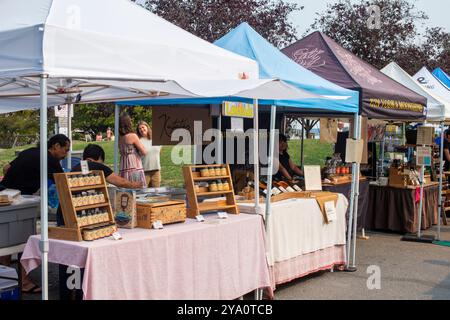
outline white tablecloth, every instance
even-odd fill
[[[345,234],[346,228],[345,214],[348,206],[348,201],[343,195],[339,194],[338,201],[336,206],[337,216],[337,220],[327,224],[324,221],[323,215],[315,199],[294,199],[278,202],[272,204],[272,213],[269,218],[267,230],[267,256],[270,267],[277,263],[322,250],[337,246],[346,244]],[[255,213],[255,209],[254,204],[247,203],[238,205],[241,213]],[[265,204],[261,204],[258,213],[265,215]]]

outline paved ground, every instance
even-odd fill
[[[375,233],[369,233],[370,240],[358,240],[357,253],[357,261],[358,271],[354,273],[334,272],[324,272],[278,287],[274,297],[278,300],[325,299],[412,299],[440,299],[450,300],[450,247],[445,247],[429,244],[424,244],[400,241],[401,236],[397,234]],[[373,265],[379,266],[381,273],[381,290],[369,290],[366,285],[369,276],[366,272],[368,267]],[[58,270],[55,265],[50,265],[50,299],[58,299]],[[444,227],[442,231],[442,239],[450,241],[450,227]],[[39,299],[41,295],[25,295],[23,299]],[[34,273],[33,277],[38,278],[40,274]]]
[[[357,247],[357,261],[358,271],[354,273],[334,272],[326,272],[295,281],[279,287],[275,293],[276,300],[317,299],[387,299],[391,300],[398,299],[429,299],[450,300],[450,247],[401,241],[401,235],[381,233],[369,233],[370,240],[358,240]],[[370,275],[366,273],[368,268],[373,265],[379,266],[381,273],[381,290],[368,290],[367,281]],[[442,239],[450,241],[450,227],[444,227],[442,231]]]

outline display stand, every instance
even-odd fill
[[[105,177],[103,171],[92,171],[88,174],[97,174],[100,178],[99,182],[101,183],[77,187],[71,187],[69,184],[69,178],[76,176],[82,176],[81,172],[56,174],[54,176],[59,198],[65,226],[63,227],[49,227],[49,238],[61,240],[76,241],[83,241],[83,236],[82,231],[86,228],[90,228],[101,227],[115,224],[113,212],[110,203]],[[91,204],[79,206],[75,206],[73,199],[77,193],[90,191],[90,189],[102,194],[103,194],[104,201],[100,203]],[[97,209],[97,208],[108,213],[103,218],[99,217],[98,222],[84,224],[80,223],[80,219],[77,218],[77,212],[81,212],[87,210]],[[105,236],[113,234],[111,233]]]
[[[423,235],[421,230],[422,226],[423,203],[424,190],[425,178],[425,168],[426,164],[421,162],[417,160],[416,163],[421,166],[420,181],[420,194],[419,213],[418,211],[419,219],[418,230],[417,234],[408,234],[403,237],[402,241],[418,242],[425,243],[431,243],[436,240],[436,236]],[[421,145],[421,147],[426,147],[425,145]],[[431,158],[430,161],[431,163]]]
[[[189,205],[187,209],[187,216],[190,218],[194,218],[202,213],[216,211],[224,211],[233,214],[240,214],[236,203],[233,186],[233,182],[231,178],[229,166],[227,165],[195,165],[193,166],[187,166],[183,167],[183,173],[186,187],[186,191]],[[203,187],[196,188],[196,184],[202,182],[212,182],[216,180],[222,180],[228,183],[228,190],[223,190],[211,191],[207,188]],[[227,174],[204,176],[201,175],[201,170],[205,170],[207,169],[216,169],[225,170]],[[219,197],[221,196],[225,196],[226,200],[213,201],[199,202],[199,197]]]

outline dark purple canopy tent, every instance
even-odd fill
[[[342,47],[329,37],[320,32],[315,32],[282,50],[286,55],[299,64],[322,77],[342,87],[360,92],[360,112],[362,116],[375,119],[396,120],[420,120],[425,119],[427,99],[421,96],[388,77],[372,66]]]

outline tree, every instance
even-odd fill
[[[293,12],[304,8],[294,4],[288,3],[283,0],[182,0],[175,1],[171,0],[146,0],[144,6],[156,14],[169,21],[203,39],[212,42],[218,39],[243,22],[248,22],[258,32],[271,43],[278,47],[282,47],[296,40],[296,31],[294,25],[288,21],[289,15]]]
[[[342,0],[333,4],[329,4],[326,11],[319,14],[311,28],[315,30],[319,30],[331,37],[344,47],[369,63],[380,69],[392,61],[396,61],[412,75],[425,64],[429,66],[439,64],[445,66],[450,65],[449,56],[448,34],[439,28],[428,29],[424,35],[420,34],[418,27],[428,19],[425,13],[417,9],[415,3],[408,0],[358,0],[357,2],[348,0]],[[373,20],[369,7],[374,5],[380,7],[380,28],[368,27]],[[423,42],[419,41],[421,36],[425,36]]]
[[[74,106],[74,115],[72,128],[84,131],[91,131],[95,133],[100,132],[105,133],[108,127],[114,128],[114,104],[108,103],[101,104],[82,104]],[[151,126],[152,118],[152,109],[147,107],[139,106],[135,106],[131,107],[121,107],[121,113],[128,113],[133,120],[135,125],[137,125],[137,121],[142,120],[147,121]]]

